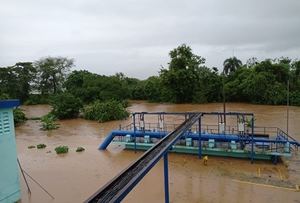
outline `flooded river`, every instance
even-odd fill
[[[80,119],[59,121],[60,128],[49,132],[40,130],[40,121],[29,120],[24,124],[16,128],[16,135],[18,156],[25,171],[33,177],[53,195],[55,199],[49,197],[36,184],[29,180],[32,194],[28,195],[23,179],[21,177],[22,193],[22,203],[71,203],[82,202],[142,154],[141,152],[126,151],[120,146],[111,144],[106,151],[99,151],[98,146],[109,132],[121,125],[130,121],[117,121],[102,123]],[[214,157],[209,157],[208,166],[204,166],[202,161],[195,156],[189,155],[169,154],[170,202],[267,202],[300,202],[300,192],[295,192],[293,188],[296,184],[300,185],[299,175],[300,171],[299,155],[294,157],[292,161],[274,165],[268,162],[257,161],[253,164],[248,160]],[[161,160],[131,192],[124,200],[124,202],[164,202],[163,167]],[[276,126],[286,131],[286,107],[281,106],[256,105],[233,103],[227,105],[227,111],[251,112],[255,114],[256,124],[260,126]],[[186,104],[177,105],[171,104],[162,104],[142,102],[133,102],[128,111],[164,111],[169,112],[202,111],[208,112],[215,111],[222,111],[222,104],[202,104],[198,105]],[[300,141],[300,107],[290,107],[289,133]],[[27,117],[38,117],[47,113],[50,109],[48,105],[22,106],[26,113]],[[69,145],[69,153],[65,155],[56,155],[54,148],[60,145]],[[28,145],[36,145],[41,143],[48,145],[45,149],[28,149]],[[78,146],[84,147],[86,151],[79,153],[74,152]]]

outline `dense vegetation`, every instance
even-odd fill
[[[205,65],[205,58],[194,54],[189,46],[183,44],[170,52],[170,61],[167,67],[162,67],[157,76],[152,76],[145,80],[127,77],[122,72],[111,76],[100,75],[83,70],[70,72],[74,65],[73,60],[61,57],[54,58],[50,57],[33,62],[21,62],[9,67],[0,67],[0,98],[18,98],[26,104],[49,103],[53,106],[53,114],[59,118],[71,118],[76,117],[82,108],[84,116],[89,119],[103,121],[122,118],[128,116],[121,102],[127,99],[140,99],[159,102],[190,103],[221,102],[224,94],[226,101],[235,102],[245,102],[263,104],[286,104],[287,96],[287,85],[289,80],[290,98],[291,105],[300,105],[300,60],[294,60],[284,57],[259,61],[255,58],[251,58],[244,65],[237,57],[232,57],[225,60],[223,66],[218,68],[214,67],[210,68]]]
[[[44,115],[41,119],[41,130],[53,130],[59,128],[59,126],[56,122],[56,118],[52,113],[48,113],[50,114]]]
[[[17,125],[22,123],[26,121],[27,119],[24,112],[21,110],[23,109],[17,108],[13,110],[14,120],[14,124]]]
[[[69,149],[69,147],[67,146],[59,146],[55,148],[56,153],[59,154],[63,154],[68,153]]]
[[[97,101],[91,104],[87,105],[84,109],[84,118],[91,120],[96,120],[100,122],[103,122],[113,120],[120,120],[128,117],[128,113],[124,107],[120,102],[113,100],[112,101],[100,102],[102,101]]]
[[[80,108],[82,108],[82,105],[80,99],[76,98],[76,97],[69,93],[61,93],[52,97],[52,99],[50,102],[53,108],[51,113],[56,117],[60,119],[64,119],[75,118],[78,116]]]

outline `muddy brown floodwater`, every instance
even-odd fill
[[[82,202],[142,154],[141,152],[128,151],[117,145],[111,144],[106,151],[99,151],[98,146],[110,131],[117,128],[120,124],[128,123],[128,120],[102,123],[80,119],[59,121],[60,128],[49,132],[40,131],[40,121],[29,120],[24,124],[16,128],[16,135],[18,156],[25,171],[31,175],[55,197],[53,200],[39,188],[36,184],[29,180],[32,193],[30,197],[28,194],[23,180],[21,177],[22,195],[22,203],[71,203]],[[202,161],[191,155],[169,154],[170,202],[256,202],[300,202],[300,192],[294,191],[295,184],[300,185],[300,166],[299,155],[295,155],[289,162],[274,165],[268,162],[256,161],[252,164],[247,160],[229,158],[209,157],[208,166],[204,166]],[[162,161],[160,161],[129,194],[123,202],[164,202],[163,171]],[[227,111],[254,112],[256,119],[256,124],[260,126],[276,126],[286,130],[286,107],[280,106],[256,105],[233,103],[227,105]],[[161,111],[172,112],[195,111],[222,111],[222,104],[202,104],[198,105],[185,104],[179,105],[150,103],[138,101],[134,101],[128,111]],[[300,141],[300,107],[290,107],[290,122],[289,133]],[[29,118],[38,117],[47,113],[50,109],[48,105],[22,106]],[[69,154],[57,156],[53,148],[60,145],[69,145]],[[44,149],[28,149],[28,145],[35,145],[43,143],[48,146]],[[85,147],[86,151],[79,153],[75,152],[77,146]],[[268,185],[275,185],[280,187],[273,187]]]

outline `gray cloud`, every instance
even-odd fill
[[[19,61],[32,61],[44,56],[65,56],[74,58],[78,69],[84,68],[100,74],[113,74],[117,72],[123,72],[128,75],[143,78],[157,73],[162,65],[166,65],[169,60],[168,54],[170,50],[183,43],[190,45],[196,54],[203,56],[207,59],[207,65],[222,68],[222,61],[233,54],[244,61],[253,56],[260,58],[278,57],[283,55],[295,58],[299,56],[300,38],[300,1],[296,0],[250,0],[240,1],[236,0],[186,1],[168,0],[164,1],[144,0],[101,1],[95,0],[45,0],[41,1],[31,0],[21,1],[17,0],[1,1],[0,14],[0,66],[11,65]]]

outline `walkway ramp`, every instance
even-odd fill
[[[180,125],[172,132],[167,135],[156,144],[147,151],[138,159],[127,168],[115,177],[109,182],[100,189],[87,200],[85,202],[87,203],[120,202],[138,183],[150,170],[168,151],[184,133],[188,131],[196,121],[198,121],[202,113],[190,113],[189,118]]]

